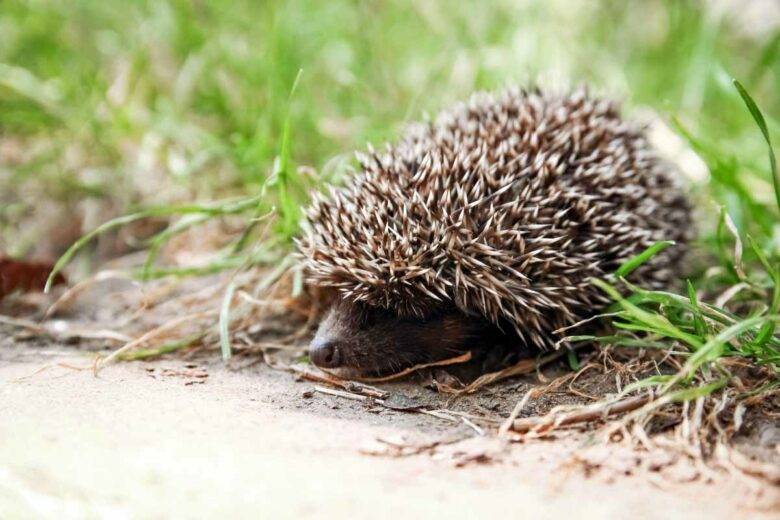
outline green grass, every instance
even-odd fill
[[[0,157],[0,251],[17,256],[31,255],[58,233],[57,222],[74,221],[85,231],[82,240],[61,258],[58,268],[77,257],[96,266],[92,238],[147,217],[169,218],[170,227],[138,245],[151,251],[138,277],[201,274],[256,264],[276,264],[288,255],[309,192],[348,175],[352,150],[393,138],[405,121],[436,110],[479,89],[493,89],[510,83],[589,84],[595,90],[626,99],[626,113],[642,119],[651,108],[706,165],[710,176],[690,188],[700,210],[702,255],[685,293],[636,291],[618,303],[617,333],[599,343],[679,348],[688,355],[686,369],[665,391],[684,391],[698,373],[700,388],[712,388],[723,368],[718,359],[739,357],[777,370],[780,237],[780,184],[771,143],[780,126],[780,31],[760,32],[737,11],[718,13],[704,9],[704,3],[669,0],[633,2],[494,2],[446,2],[270,0],[263,2],[182,1],[6,0],[0,8],[0,145],[14,152]],[[171,238],[215,218],[239,219],[245,226],[205,265],[165,265],[157,255]],[[229,298],[221,317],[223,355],[229,354]],[[712,305],[718,295],[739,284],[743,287],[723,309]],[[648,251],[617,273],[623,277],[656,251]]]
[[[774,334],[780,321],[780,256],[775,243],[760,242],[748,234],[744,238],[733,224],[727,213],[722,211],[721,222],[727,222],[733,234],[734,254],[729,257],[723,237],[714,253],[720,255],[719,268],[730,281],[717,288],[722,291],[739,283],[744,284],[748,297],[739,298],[735,304],[711,305],[700,301],[694,283],[688,279],[686,296],[662,291],[649,291],[628,283],[624,277],[661,250],[675,244],[668,242],[659,242],[626,263],[615,273],[619,284],[631,295],[624,298],[619,290],[601,280],[593,282],[616,301],[609,318],[617,334],[604,338],[576,337],[575,341],[593,341],[614,346],[660,348],[681,359],[682,366],[674,373],[653,376],[637,381],[625,389],[625,393],[644,388],[654,387],[660,399],[646,406],[648,413],[666,402],[691,400],[710,395],[730,384],[735,385],[738,395],[729,399],[731,406],[754,394],[780,387],[780,337]],[[780,207],[780,185],[778,181],[774,151],[764,115],[751,96],[738,80],[733,83],[768,147],[768,169],[773,180],[775,208],[766,208],[771,213]],[[746,360],[750,366],[768,368],[756,381],[742,381],[730,370],[727,362],[733,359]],[[742,243],[746,238],[753,256],[743,256]],[[717,233],[722,236],[724,226],[719,226]],[[718,157],[705,157],[711,161],[719,161]]]

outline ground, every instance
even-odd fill
[[[72,369],[89,365],[89,358],[66,345],[30,343],[0,348],[0,439],[0,510],[2,518],[106,518],[283,517],[349,517],[360,515],[397,518],[400,514],[444,514],[454,517],[485,515],[555,518],[619,518],[776,518],[777,510],[748,499],[742,486],[707,484],[700,477],[685,483],[640,475],[619,475],[621,469],[591,472],[572,453],[584,444],[583,438],[512,443],[500,438],[481,437],[470,426],[422,414],[396,411],[313,391],[316,384],[261,364],[229,369],[212,355],[186,360],[178,357],[151,362],[122,363],[106,367],[96,378],[92,371]],[[434,393],[413,382],[392,385],[393,392],[421,396]],[[472,407],[491,398],[484,394],[466,398]],[[430,447],[404,451],[392,449],[396,444]]]

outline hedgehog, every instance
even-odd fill
[[[691,236],[691,207],[673,166],[661,158],[647,140],[645,126],[621,120],[619,103],[592,95],[585,89],[552,94],[533,89],[510,88],[494,93],[481,92],[424,122],[409,125],[395,144],[355,154],[360,167],[343,185],[315,195],[305,214],[309,226],[297,243],[310,283],[326,289],[332,301],[309,347],[312,364],[343,377],[380,376],[470,353],[480,370],[560,346],[556,331],[598,314],[610,301],[592,282],[592,278],[612,279],[618,266],[660,240],[676,241],[630,275],[631,282],[653,289],[664,288],[676,279]]]

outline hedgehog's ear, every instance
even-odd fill
[[[312,299],[321,312],[325,312],[331,306],[338,301],[341,297],[337,289],[326,285],[319,284],[314,281],[308,285],[308,291]]]

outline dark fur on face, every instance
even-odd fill
[[[484,354],[489,351],[491,355],[490,363],[496,364],[495,354],[506,351],[496,347],[498,343],[513,343],[509,337],[482,318],[468,317],[454,307],[437,308],[423,318],[401,317],[391,311],[341,299],[333,305],[319,327],[310,347],[311,360],[314,364],[343,377],[378,376],[391,374],[416,365],[449,359],[470,351],[476,361],[486,362]]]

